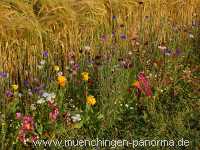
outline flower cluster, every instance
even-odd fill
[[[19,112],[16,113],[16,118],[17,120],[21,120],[22,122],[22,124],[19,131],[18,136],[18,140],[21,142],[26,144],[26,142],[32,142],[38,139],[38,135],[37,137],[34,133],[35,126],[34,122],[33,117],[28,115],[26,116],[21,116],[23,115]]]

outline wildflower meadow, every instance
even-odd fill
[[[111,149],[124,150],[134,149],[143,150],[200,150],[200,0],[63,0],[0,0],[0,142],[0,150],[30,150],[34,149],[43,150],[69,149],[76,150],[107,150]]]

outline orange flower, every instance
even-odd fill
[[[136,88],[141,89],[141,87],[139,81],[136,81],[131,85]]]
[[[67,80],[66,80],[65,76],[58,76],[57,80],[59,85],[62,87],[64,87],[66,83]]]

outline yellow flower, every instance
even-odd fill
[[[87,104],[91,106],[95,105],[96,103],[96,98],[95,100],[94,96],[91,96],[91,95],[87,97]]]
[[[14,84],[13,83],[12,87],[15,92],[18,88],[18,85]]]
[[[87,81],[88,81],[89,77],[89,73],[87,72],[83,72],[82,74],[81,72],[82,78],[82,80]]]
[[[60,69],[58,65],[55,65],[54,68],[55,71],[59,71]]]
[[[66,76],[58,76],[57,80],[59,85],[62,87],[64,87],[67,81],[65,77]]]

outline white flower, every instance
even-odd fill
[[[18,96],[21,98],[22,97],[22,93],[18,93]]]
[[[130,51],[129,50],[128,55],[132,55],[132,52]]]
[[[40,98],[37,102],[37,104],[41,104],[45,103],[45,99],[44,98]]]
[[[53,101],[56,97],[55,93],[51,93],[47,96],[49,97],[46,97],[46,101]]]
[[[128,104],[124,104],[126,105],[124,106],[128,108],[130,106]]]
[[[190,38],[194,38],[194,35],[190,33],[189,36]]]
[[[44,65],[45,64],[45,60],[41,60],[40,63],[40,65]]]
[[[44,92],[42,95],[43,99],[46,101],[51,101],[56,98],[56,97],[55,93],[50,93]]]
[[[132,110],[135,108],[131,107],[129,108]]]
[[[81,117],[80,114],[76,114],[73,116],[71,116],[73,122],[77,122],[81,121]]]
[[[31,104],[31,107],[30,107],[32,111],[35,110],[36,110],[36,108],[35,104]]]
[[[63,71],[62,73],[61,71],[57,73],[58,76],[62,76],[63,75]]]
[[[50,94],[52,99],[55,99],[56,98],[56,94],[54,93],[52,93]]]

